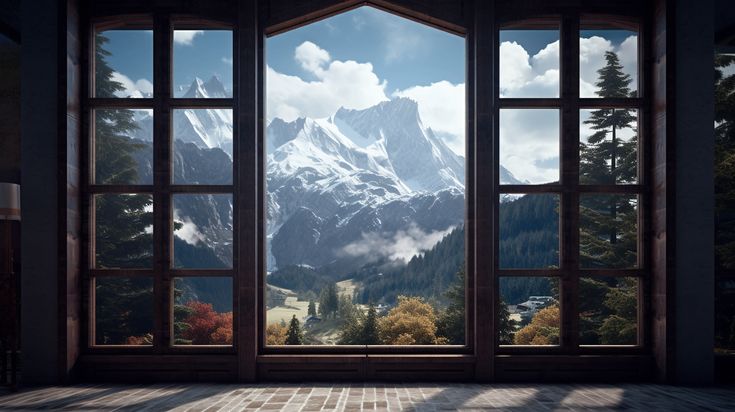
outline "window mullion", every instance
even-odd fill
[[[170,276],[171,258],[171,196],[169,188],[171,181],[171,158],[170,109],[167,104],[171,93],[171,59],[172,35],[170,17],[158,14],[154,19],[154,213],[154,270],[155,274],[154,291],[154,322],[155,327],[154,338],[154,350],[158,353],[166,352],[171,345],[172,280]]]
[[[579,321],[577,316],[579,303],[579,162],[579,17],[576,13],[569,13],[562,16],[561,35],[561,59],[560,63],[561,79],[561,149],[561,181],[564,191],[561,196],[561,222],[560,251],[563,276],[560,289],[562,331],[560,343],[566,353],[577,353],[579,344]]]

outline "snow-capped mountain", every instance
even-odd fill
[[[276,117],[267,126],[265,140],[267,159],[267,246],[269,271],[289,264],[306,264],[319,268],[330,267],[337,271],[354,270],[372,258],[345,253],[345,246],[361,240],[368,234],[390,238],[394,234],[416,229],[429,233],[443,231],[463,223],[465,159],[450,149],[444,140],[423,124],[415,101],[405,98],[396,98],[363,110],[340,109],[332,116],[320,119],[301,118],[288,123]],[[174,111],[174,174],[192,182],[226,182],[231,175],[232,141],[232,111],[219,109],[186,110]],[[213,222],[228,228],[232,226],[231,214],[220,205],[214,208],[207,204],[212,200],[192,196],[190,201],[202,204],[182,205],[177,212],[180,219],[190,219],[207,238],[203,243],[222,244],[220,230],[207,227]],[[206,82],[196,78],[182,97],[225,97],[227,92],[219,80],[215,76]],[[138,118],[140,128],[133,137],[141,139],[151,135],[152,117]],[[520,183],[509,171],[501,169],[502,183]],[[223,251],[211,246],[222,260],[229,263],[232,258]]]

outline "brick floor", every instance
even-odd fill
[[[529,384],[367,384],[312,384],[308,385],[270,384],[245,385],[233,384],[181,384],[131,385],[92,384],[27,389],[17,393],[0,392],[0,411],[15,410],[152,411],[168,410],[181,411],[439,411],[451,410],[474,411],[489,410],[522,411],[571,410],[712,411],[735,411],[735,386],[724,386],[708,388],[693,388],[640,384],[621,385]]]

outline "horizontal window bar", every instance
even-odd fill
[[[618,269],[596,268],[591,269],[587,268],[580,268],[579,272],[581,277],[641,277],[645,277],[648,272],[642,269],[635,268],[629,269]]]
[[[188,193],[207,194],[211,194],[234,193],[234,185],[172,185],[167,188],[161,190],[164,191],[174,193]]]
[[[146,193],[153,193],[154,189],[154,185],[90,185],[86,188],[86,192],[90,194],[111,193],[129,194]]]
[[[497,276],[500,277],[562,277],[568,274],[568,271],[556,268],[540,269],[536,268],[532,269],[508,268],[502,269],[496,269]]]
[[[93,268],[88,270],[91,277],[126,277],[124,278],[132,277],[151,277],[156,275],[153,269],[145,269],[107,268],[102,269],[98,268]]]
[[[157,103],[162,103],[173,108],[233,108],[236,101],[232,98],[204,98],[200,99],[184,98],[169,98],[87,98],[87,104],[91,109],[112,108],[128,108],[133,109],[137,108],[148,109],[154,108]]]
[[[169,269],[169,277],[232,277],[236,274],[234,269],[180,269]]]

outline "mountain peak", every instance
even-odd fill
[[[214,75],[206,82],[196,76],[189,87],[188,91],[184,94],[183,98],[223,98],[228,97],[227,92],[224,86],[218,76]]]

